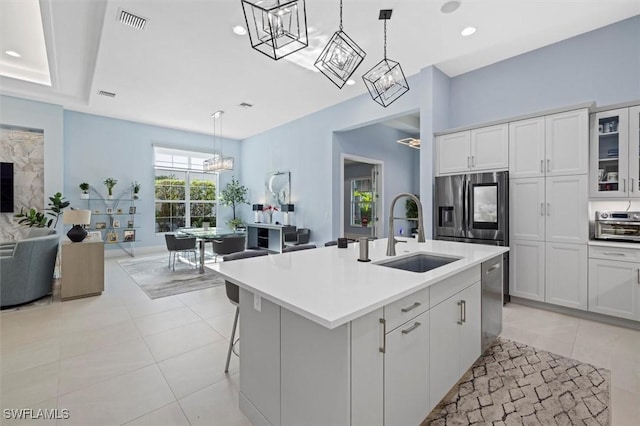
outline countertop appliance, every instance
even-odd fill
[[[612,240],[632,242],[640,242],[640,211],[597,211],[595,219],[595,239],[606,240]]]
[[[509,240],[508,213],[509,209],[508,200],[509,185],[508,172],[490,172],[435,177],[434,208],[434,239],[502,246],[508,246]],[[503,303],[509,302],[509,253],[504,253],[503,258]]]

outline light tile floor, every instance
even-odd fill
[[[117,258],[105,261],[105,291],[102,296],[32,307],[16,311],[3,311],[0,315],[0,408],[53,408],[69,410],[69,420],[8,421],[1,412],[0,424],[75,425],[154,425],[249,425],[248,419],[238,410],[238,360],[233,356],[229,375],[223,372],[234,309],[226,298],[223,286],[151,301],[117,264]],[[640,418],[640,332],[510,303],[504,310],[504,337],[612,370],[612,426],[637,425]]]

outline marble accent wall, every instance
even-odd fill
[[[14,209],[17,214],[23,206],[26,209],[33,207],[42,212],[45,206],[44,187],[44,134],[42,130],[26,129],[0,125],[0,161],[14,163]],[[14,213],[0,213],[0,241],[10,241],[22,239],[28,233],[28,228],[17,224],[13,217]]]

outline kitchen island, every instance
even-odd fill
[[[370,242],[370,262],[358,262],[359,246],[353,243],[346,249],[331,247],[254,258],[220,264],[219,270],[226,278],[240,286],[240,334],[242,338],[240,364],[240,407],[254,425],[418,425],[480,354],[480,287],[481,263],[500,258],[507,248],[429,240],[421,244],[411,239],[396,245],[398,255],[391,258],[385,255],[387,239],[380,239]],[[450,263],[422,274],[383,266],[377,263],[409,256],[415,253],[426,253],[457,259]]]

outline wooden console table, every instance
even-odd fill
[[[63,241],[62,246],[61,275],[61,299],[64,300],[97,295],[101,294],[104,289],[104,242],[85,239],[83,242],[75,243],[68,241]]]
[[[284,233],[291,233],[296,231],[296,227],[292,226],[258,223],[252,224],[247,224],[247,247],[252,248],[259,248],[266,249],[273,252],[281,253],[284,242]]]

